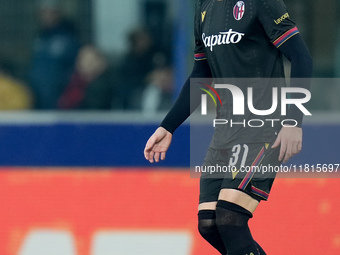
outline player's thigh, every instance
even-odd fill
[[[238,205],[244,208],[250,212],[253,213],[259,204],[260,202],[254,198],[243,191],[235,189],[227,189],[225,188],[220,191],[218,200],[222,200],[227,201]]]
[[[208,149],[206,156],[204,160],[203,167],[202,169],[205,169],[205,171],[201,173],[200,181],[200,185],[199,204],[198,210],[216,210],[216,205],[221,188],[223,180],[223,176],[216,172],[211,172],[211,167],[213,168],[219,164],[227,164],[220,159],[224,157],[222,156],[220,150],[209,148]]]
[[[206,155],[203,166],[204,172],[201,173],[200,184],[199,210],[216,210],[216,205],[218,200],[225,200],[239,205],[250,211],[254,211],[259,202],[242,191],[237,190],[238,187],[241,180],[245,174],[231,171],[235,168],[238,169],[242,165],[248,164],[255,157],[253,150],[260,146],[236,145],[229,149],[219,149],[209,148]],[[249,146],[252,150],[249,154]]]
[[[265,200],[268,198],[269,192],[275,176],[269,175],[265,175],[260,171],[262,163],[279,165],[277,150],[271,148],[271,143],[258,143],[256,144],[235,144],[231,150],[229,161],[229,166],[234,167],[234,172],[226,176],[223,181],[218,199],[234,203],[239,205],[251,212],[254,212],[261,200]]]
[[[200,186],[199,203],[198,210],[214,210],[216,209],[216,205],[221,188],[222,182],[223,182],[223,178],[213,178],[203,177],[201,176],[200,182]]]
[[[206,202],[200,203],[198,207],[198,211],[205,210],[216,210],[217,201],[213,202]]]

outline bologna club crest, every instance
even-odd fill
[[[233,11],[233,15],[236,20],[241,20],[244,14],[245,10],[245,3],[242,1],[238,1],[235,5]]]

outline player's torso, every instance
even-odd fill
[[[243,95],[247,95],[247,87],[253,87],[253,103],[256,109],[269,109],[271,106],[272,86],[272,82],[265,78],[280,77],[284,77],[282,57],[279,51],[273,44],[268,37],[262,24],[259,19],[259,0],[202,0],[200,7],[200,22],[198,31],[202,42],[204,46],[204,51],[216,83],[229,84],[235,85],[242,90]],[[271,139],[277,129],[272,127],[252,128],[238,124],[239,125],[220,125],[216,126],[213,140],[211,146],[217,148],[225,148],[241,141],[253,142],[266,141]],[[240,123],[246,122],[252,119],[264,119],[269,118],[280,119],[276,112],[271,116],[256,116],[247,110],[244,115],[233,115],[233,95],[226,89],[217,89],[222,101],[223,106],[218,105],[216,110],[218,119],[228,120],[229,122]],[[281,79],[275,81],[275,86],[281,87]]]
[[[257,8],[259,8],[256,3],[261,0],[202,0],[200,8],[200,35],[205,48],[205,52],[214,77],[279,77],[283,75],[282,63],[279,63],[279,69],[277,66],[278,62],[282,62],[280,54],[270,41],[257,17]]]

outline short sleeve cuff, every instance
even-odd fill
[[[205,53],[198,53],[194,55],[194,59],[197,61],[203,60],[207,60],[206,59]]]
[[[299,31],[297,27],[295,27],[287,31],[279,37],[273,42],[274,46],[278,48],[288,40],[295,35],[299,33]]]

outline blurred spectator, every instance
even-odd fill
[[[167,67],[165,68],[157,69],[153,71],[149,76],[149,84],[145,89],[143,93],[142,102],[142,110],[144,114],[153,114],[161,110],[167,110],[171,107],[172,103],[173,83],[173,73],[171,68]]]
[[[29,90],[26,85],[14,77],[11,71],[9,66],[7,62],[2,61],[0,64],[0,110],[21,110],[30,109],[32,106],[32,96]]]
[[[77,57],[76,68],[67,87],[61,97],[58,103],[58,107],[62,109],[110,109],[112,98],[112,83],[110,78],[110,74],[107,61],[103,55],[94,47],[89,45],[81,48]]]
[[[39,0],[39,16],[41,24],[41,29],[37,37],[34,42],[34,46],[30,74],[30,84],[35,96],[35,107],[38,109],[53,109],[57,107],[57,102],[69,79],[73,68],[79,45],[74,26],[64,18],[62,12],[60,4],[58,0]]]
[[[148,83],[147,78],[154,69],[162,68],[168,64],[168,60],[165,54],[154,45],[152,37],[147,30],[139,28],[131,32],[128,38],[130,48],[128,52],[124,57],[118,70],[119,80],[117,86],[117,97],[115,101],[115,106],[121,109],[137,109],[141,109],[142,94]]]

